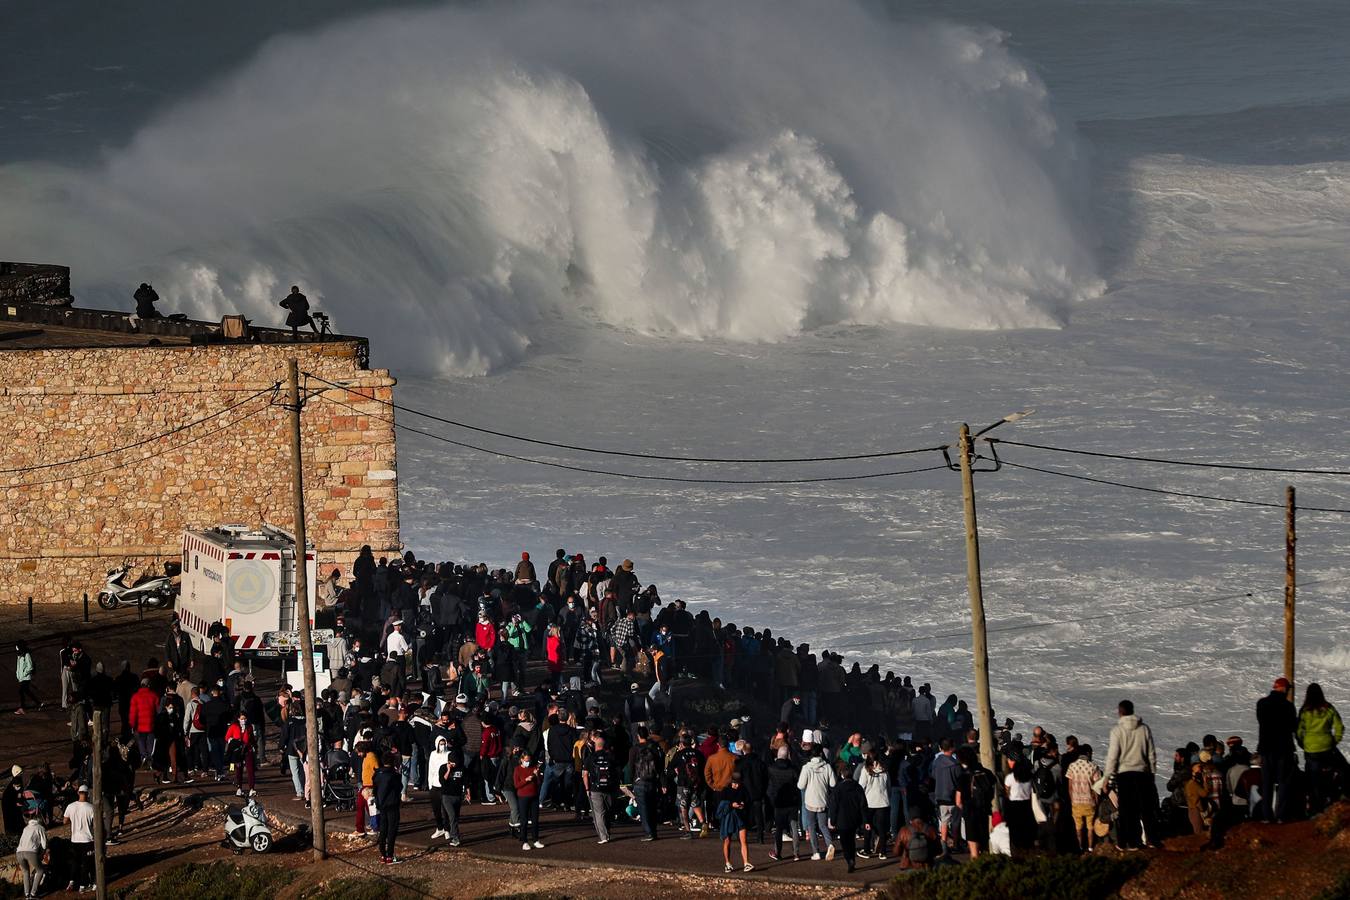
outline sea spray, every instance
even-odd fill
[[[15,164],[0,169],[0,237],[13,256],[72,263],[81,302],[123,305],[129,286],[149,278],[173,308],[204,318],[241,310],[262,324],[281,318],[275,302],[298,282],[343,330],[371,335],[385,362],[430,371],[477,373],[509,364],[546,335],[559,313],[676,337],[777,341],[830,322],[905,323],[961,328],[1055,327],[1074,301],[1100,293],[1082,192],[1083,167],[1073,136],[1053,115],[1042,83],[993,30],[883,19],[865,4],[638,2],[519,3],[385,13],[271,41],[237,72],[155,117],[127,144],[85,169]]]

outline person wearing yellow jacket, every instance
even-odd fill
[[[1310,785],[1311,812],[1315,814],[1322,809],[1333,799],[1336,792],[1350,783],[1350,766],[1337,747],[1343,736],[1344,726],[1337,710],[1326,699],[1319,683],[1310,683],[1306,690],[1304,702],[1300,710],[1295,740],[1304,750],[1306,771]]]

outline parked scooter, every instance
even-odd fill
[[[158,576],[144,576],[135,583],[128,586],[126,579],[131,567],[130,562],[108,571],[104,587],[97,595],[98,605],[105,609],[115,609],[123,605],[143,605],[155,608],[171,607],[179,591],[169,574]]]
[[[233,848],[237,854],[250,847],[257,853],[265,853],[270,849],[272,842],[272,834],[263,809],[256,798],[250,797],[242,808],[230,808],[227,812],[224,827],[227,844]]]

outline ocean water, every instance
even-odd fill
[[[1146,2],[866,3],[592,3],[487,5],[243,4],[236,13],[83,10],[76,29],[51,29],[68,4],[17,4],[14,20],[38,37],[0,67],[0,111],[20,126],[0,133],[0,256],[70,263],[81,302],[129,306],[129,286],[152,279],[169,308],[211,315],[241,309],[266,322],[286,285],[298,280],[343,329],[374,337],[375,362],[395,370],[403,404],[504,431],[559,441],[675,455],[798,456],[932,446],[1028,406],[1036,415],[996,432],[1008,440],[1192,459],[1346,469],[1347,245],[1350,240],[1350,16],[1335,2]],[[950,472],[803,485],[703,485],[617,478],[528,465],[405,433],[399,450],[404,541],[426,556],[504,563],[524,548],[545,559],[555,547],[636,560],[640,577],[739,624],[757,624],[971,696],[959,477]],[[1128,695],[1169,747],[1208,732],[1253,734],[1251,706],[1280,668],[1284,525],[1281,510],[1143,493],[1008,467],[977,479],[996,711],[1101,742],[1121,696]],[[1299,680],[1320,679],[1335,702],[1349,690],[1347,516],[1304,513],[1300,520]],[[1002,447],[1008,461],[1173,490],[1279,503],[1290,480],[1307,506],[1350,507],[1347,479],[1149,466]],[[857,474],[937,464],[937,453],[866,464],[754,466],[654,464],[546,450],[464,433],[401,413],[400,422],[510,453],[630,474],[742,479]]]

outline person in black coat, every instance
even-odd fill
[[[397,750],[390,750],[384,757],[383,763],[373,776],[372,783],[379,819],[378,845],[382,863],[395,864],[401,862],[395,854],[395,845],[400,823],[402,792],[403,786],[400,771],[401,758]]]
[[[1257,750],[1261,757],[1261,801],[1255,817],[1277,822],[1285,821],[1288,807],[1287,801],[1296,764],[1294,737],[1298,722],[1298,715],[1294,705],[1287,696],[1291,686],[1287,679],[1280,677],[1274,683],[1270,693],[1257,702],[1258,739]]]
[[[853,778],[852,766],[842,760],[838,766],[839,781],[829,800],[828,809],[828,821],[837,836],[850,873],[855,870],[856,854],[855,837],[866,821],[867,800],[864,790]]]
[[[309,303],[306,296],[300,292],[299,286],[293,285],[290,290],[290,294],[278,303],[281,307],[287,309],[288,313],[285,324],[290,327],[293,340],[298,337],[298,328],[307,325],[317,334],[318,330],[309,312]]]
[[[768,789],[768,769],[762,757],[758,754],[752,752],[749,740],[740,740],[738,748],[739,755],[733,769],[740,774],[742,783],[750,800],[744,814],[747,830],[755,832],[759,843],[764,843],[766,823],[765,807]]]

